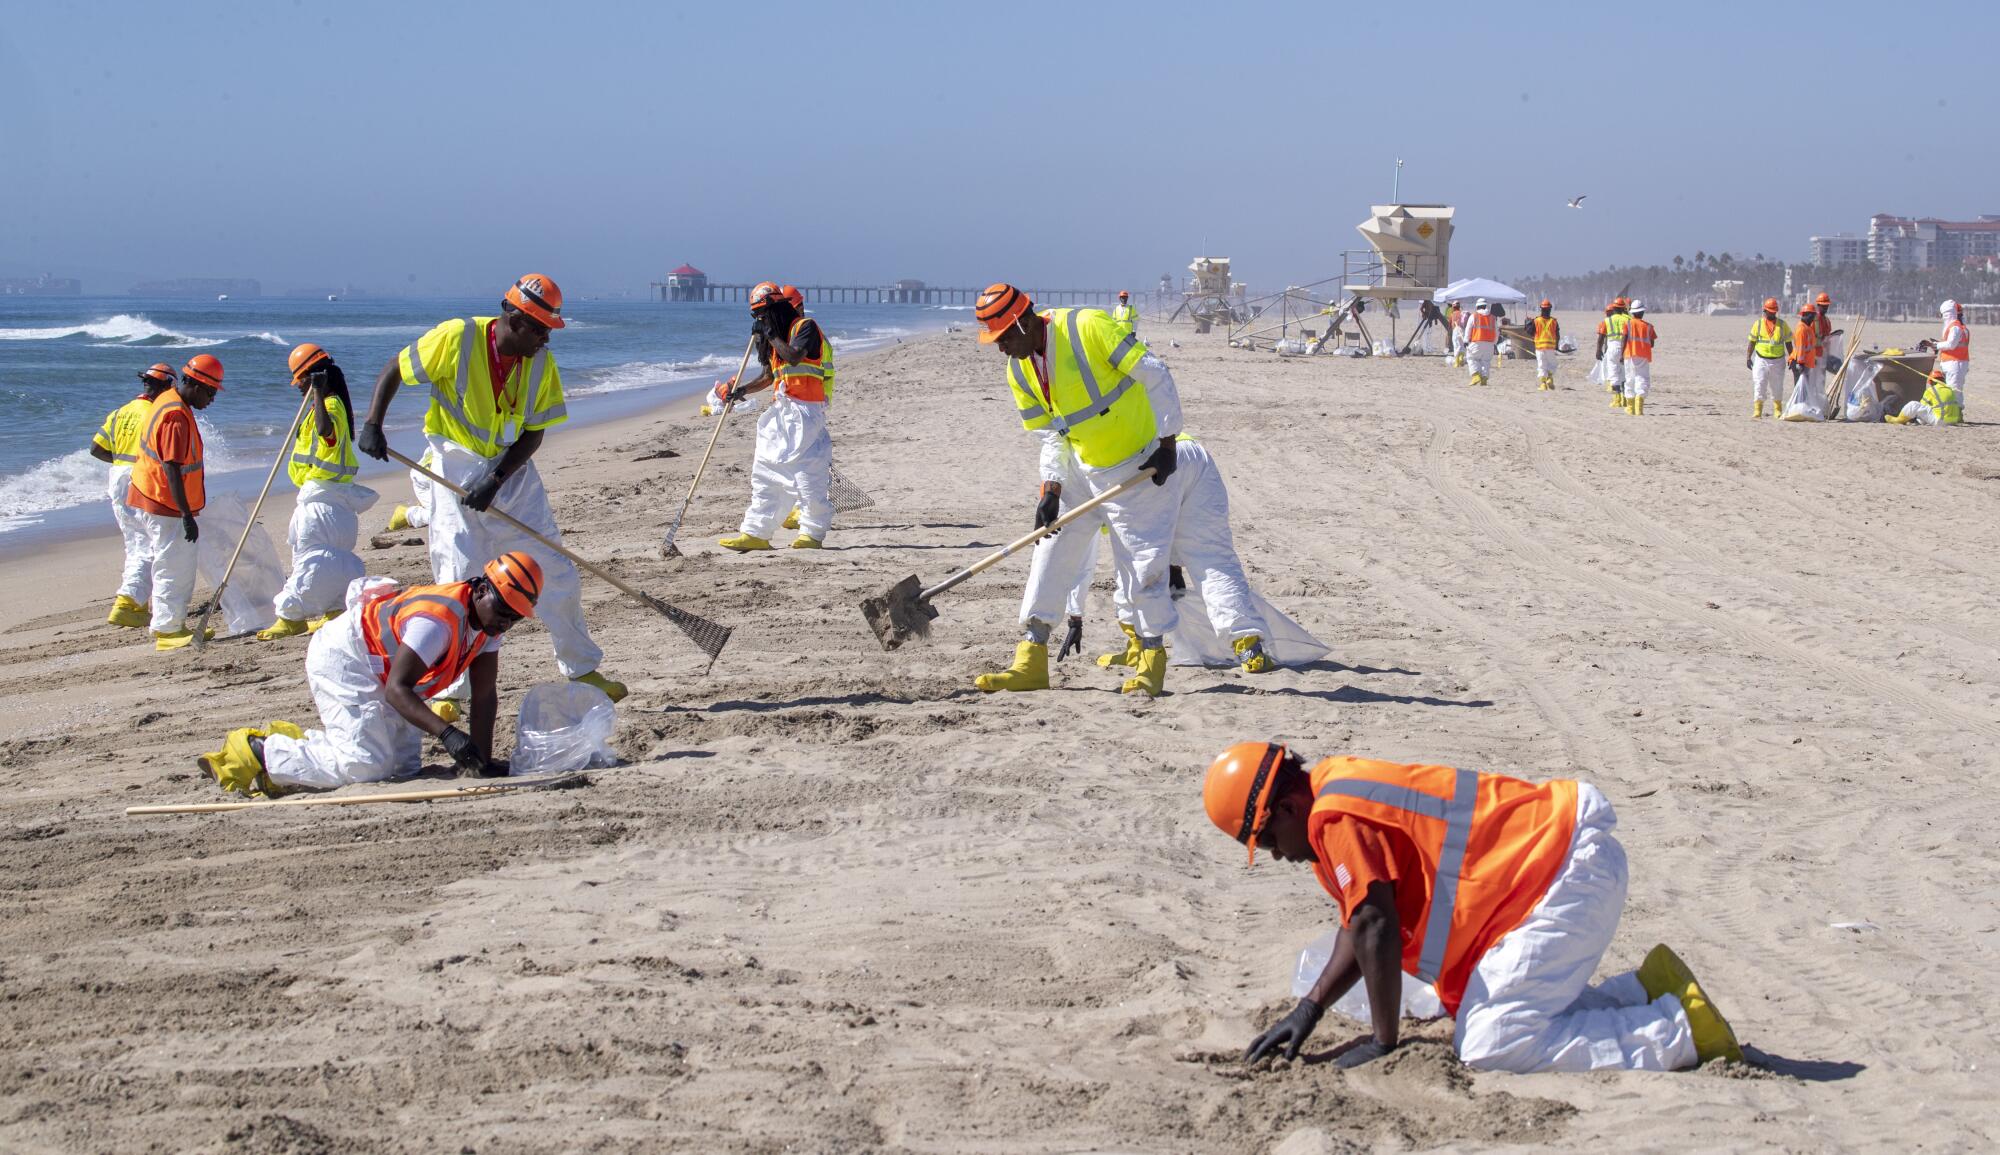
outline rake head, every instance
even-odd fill
[[[868,493],[849,481],[836,469],[830,469],[829,497],[835,512],[846,512],[875,506],[875,501]]]
[[[648,593],[646,598],[655,610],[667,618],[694,642],[709,658],[705,673],[712,668],[714,662],[728,642],[733,633],[733,628],[701,617],[680,609]]]

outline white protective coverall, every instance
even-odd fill
[[[1946,384],[1959,393],[1962,405],[1965,398],[1966,382],[1970,360],[1948,360],[1940,355],[1935,363]],[[1969,345],[1969,329],[1955,317],[1944,318],[1941,335],[1937,345],[1939,352],[1963,348]]]
[[[1233,544],[1226,487],[1211,455],[1198,441],[1184,435],[1177,440],[1177,469],[1168,487],[1178,487],[1178,515],[1170,562],[1181,567],[1198,597],[1191,600],[1176,597],[1177,624],[1167,637],[1171,665],[1231,667],[1242,661],[1232,646],[1236,639],[1254,636],[1263,638],[1263,652],[1280,666],[1304,665],[1326,654],[1329,648],[1264,599],[1249,584]],[[1086,517],[1062,532],[1080,532],[1089,544],[1083,553],[1081,570],[1067,600],[1067,614],[1082,617],[1095,572],[1101,519]],[[1132,626],[1132,613],[1121,581],[1114,598],[1120,621]]]
[[[182,519],[177,516],[164,516],[133,508],[130,513],[138,519],[145,535],[145,546],[152,587],[150,630],[156,634],[176,633],[186,629],[187,611],[197,579],[198,567],[197,543],[185,541]]]
[[[1466,357],[1469,377],[1491,381],[1499,341],[1473,341],[1469,340],[1472,323],[1469,319],[1467,327]],[[1497,337],[1500,321],[1495,316],[1490,320]]]
[[[124,558],[118,594],[143,605],[150,601],[152,585],[152,550],[141,512],[126,504],[125,499],[130,486],[132,465],[123,461],[112,464],[108,472],[107,495],[124,544]]]
[[[292,560],[289,578],[273,600],[277,618],[299,622],[340,609],[350,583],[364,575],[365,565],[354,551],[359,531],[358,515],[372,507],[380,497],[374,490],[354,482],[311,480],[301,485],[288,530]]]
[[[265,740],[265,768],[273,783],[283,788],[332,789],[349,784],[410,775],[420,770],[424,733],[402,717],[389,702],[384,691],[386,664],[369,652],[362,630],[365,614],[352,611],[377,596],[396,592],[397,582],[383,577],[362,577],[349,584],[343,601],[348,612],[311,636],[306,661],[306,675],[323,728],[306,730],[303,740],[274,733]],[[502,639],[492,638],[481,652],[497,652]]]
[[[602,649],[591,639],[584,621],[578,572],[575,565],[499,518],[464,508],[457,495],[441,487],[431,486],[429,551],[437,583],[468,581],[502,553],[518,550],[531,554],[543,569],[544,583],[535,614],[547,625],[560,672],[569,680],[595,671],[602,660]],[[492,505],[560,544],[561,536],[535,463],[531,458],[503,482]],[[468,490],[502,459],[487,460],[442,436],[430,435],[428,439],[438,475]],[[464,678],[440,696],[462,699],[466,691]]]
[[[1169,587],[1170,557],[1181,498],[1171,476],[1166,485],[1142,484],[1120,498],[1096,507],[1111,531],[1114,564],[1121,589],[1132,591],[1130,624],[1143,637],[1165,638],[1177,625],[1177,612]],[[1060,623],[1069,596],[1094,547],[1096,526],[1079,523],[1070,528],[1035,543],[1020,616],[1023,625],[1036,620],[1051,628]],[[1052,427],[1033,431],[1040,442],[1040,479],[1062,484],[1061,511],[1111,489],[1135,475],[1158,444],[1156,439],[1125,461],[1099,469],[1083,465],[1062,433]],[[1157,437],[1178,437],[1183,417],[1176,385],[1165,363],[1149,351],[1133,366],[1130,376],[1144,387],[1155,419]]]
[[[1607,799],[1594,786],[1579,782],[1575,830],[1567,863],[1523,923],[1494,943],[1474,966],[1456,1016],[1455,1046],[1462,1061],[1477,1069],[1514,1071],[1673,1070],[1696,1066],[1697,1056],[1690,1026],[1679,1001],[1670,993],[1650,1002],[1635,972],[1624,972],[1592,987],[1590,981],[1613,938],[1625,903],[1628,880],[1626,853],[1612,834],[1617,818]]]
[[[833,447],[827,423],[827,402],[798,401],[779,391],[758,418],[755,452],[751,475],[751,499],[739,529],[741,533],[769,541],[793,507],[799,509],[801,534],[823,541],[835,514],[829,494]]]
[[[411,470],[409,474],[414,499],[405,514],[410,528],[426,528],[430,522],[430,507],[432,500],[433,483],[421,473]],[[425,453],[419,459],[419,464],[434,471],[436,467],[434,453],[427,447]]]
[[[1600,362],[1601,381],[1615,391],[1623,391],[1625,378],[1624,359],[1624,341],[1622,337],[1613,337],[1607,333],[1604,344],[1604,352]]]

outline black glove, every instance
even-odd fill
[[[1034,528],[1039,529],[1052,525],[1059,517],[1060,507],[1061,485],[1057,482],[1043,482],[1036,508]]]
[[[1170,565],[1169,574],[1170,591],[1184,591],[1187,587],[1185,573],[1183,567],[1178,565]]]
[[[192,515],[184,514],[181,519],[184,539],[190,543],[198,542],[199,530],[196,518]]]
[[[1276,1024],[1255,1038],[1245,1052],[1244,1062],[1254,1062],[1277,1053],[1280,1047],[1284,1048],[1284,1059],[1295,1059],[1302,1045],[1311,1034],[1322,1014],[1322,1008],[1310,998],[1303,998],[1292,1011]]]
[[[365,422],[361,427],[356,438],[356,448],[365,455],[380,461],[386,461],[388,457],[388,447],[381,425],[373,422]]]
[[[1142,465],[1155,469],[1151,479],[1156,486],[1163,486],[1176,467],[1178,457],[1174,437],[1162,437],[1157,447]]]
[[[438,736],[440,742],[460,770],[484,776],[488,765],[487,759],[481,754],[471,736],[465,731],[453,726],[447,726]]]
[[[1072,615],[1067,618],[1067,630],[1056,660],[1060,662],[1073,653],[1080,653],[1083,642],[1083,618]]]
[[[1345,1070],[1361,1066],[1388,1055],[1393,1048],[1385,1047],[1371,1037],[1340,1054],[1335,1061],[1336,1068]]]
[[[503,483],[504,482],[496,468],[469,488],[462,502],[468,508],[478,512],[485,512],[492,504]]]
[[[1752,358],[1750,356],[1746,356],[1745,368],[1750,370],[1753,366]]]

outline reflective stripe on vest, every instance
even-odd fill
[[[1922,399],[1938,416],[1940,424],[1962,424],[1962,402],[1959,392],[1940,380],[1932,379],[1928,386]]]
[[[1559,334],[1559,326],[1555,317],[1533,317],[1534,346],[1537,350],[1552,349],[1556,347]]]
[[[1632,359],[1650,361],[1653,347],[1658,331],[1643,319],[1633,318],[1626,331],[1626,355]]]
[[[325,403],[335,429],[334,443],[328,446],[317,432],[317,413],[309,410],[301,424],[288,465],[288,475],[293,484],[302,486],[310,481],[352,481],[358,472],[358,460],[353,449],[346,410],[337,397],[326,397]]]
[[[1030,430],[1052,425],[1075,445],[1084,465],[1097,468],[1117,465],[1157,438],[1150,405],[1142,388],[1135,396],[1128,396],[1139,382],[1117,367],[1141,345],[1136,335],[1125,331],[1106,358],[1118,380],[1108,391],[1101,388],[1078,322],[1083,310],[1073,309],[1044,313],[1052,346],[1046,361],[1051,382],[1031,382],[1023,360],[1009,361],[1009,376],[1021,421]],[[1066,411],[1050,410],[1067,383],[1063,379],[1066,370],[1073,370],[1085,402]],[[1037,385],[1048,388],[1045,395]]]
[[[549,362],[546,348],[516,365],[510,379],[522,388],[519,419],[505,412],[492,394],[491,374],[485,346],[486,328],[475,318],[460,320],[459,346],[452,378],[448,384],[432,381],[420,354],[421,339],[402,350],[398,364],[405,366],[405,381],[428,388],[433,410],[426,417],[425,432],[436,433],[486,458],[495,457],[518,437],[522,427],[566,417],[566,403],[559,399],[544,409],[529,408],[537,402]],[[488,391],[473,407],[492,410],[486,422],[475,421],[468,413],[467,395],[478,396],[478,388]],[[476,362],[472,350],[478,345]]]
[[[1367,779],[1335,779],[1324,784],[1316,797],[1338,796],[1355,798],[1445,822],[1444,838],[1438,854],[1436,878],[1427,915],[1417,977],[1427,983],[1435,983],[1445,963],[1463,864],[1477,803],[1478,774],[1474,771],[1457,769],[1452,798],[1444,799],[1409,787]]]
[[[1471,317],[1468,328],[1468,340],[1472,343],[1491,343],[1497,341],[1498,331],[1497,321],[1492,315],[1474,312]]]
[[[1820,338],[1814,323],[1805,321],[1795,327],[1793,338],[1794,349],[1792,359],[1795,364],[1809,369],[1817,366],[1821,355]]]
[[[1939,345],[1937,355],[1939,360],[1958,362],[1969,361],[1969,330],[1962,322],[1954,321],[1947,324]],[[1953,330],[1957,331],[1959,342],[1954,348],[1945,348],[1945,342],[1953,341]]]
[[[1614,314],[1606,319],[1604,331],[1608,342],[1613,341],[1621,342],[1625,339],[1630,319],[1627,314]]]
[[[1755,345],[1756,355],[1769,359],[1778,359],[1785,355],[1784,345],[1787,337],[1785,329],[1781,322],[1770,318],[1761,318],[1753,324],[1749,338]]]
[[[1115,308],[1111,314],[1113,320],[1122,324],[1133,325],[1139,317],[1136,308],[1125,303]]]
[[[159,426],[168,413],[179,410],[187,413],[192,431],[192,444],[196,461],[179,465],[188,507],[183,513],[199,513],[205,506],[205,474],[203,464],[203,444],[193,411],[173,390],[167,390],[151,403],[152,408],[139,441],[140,457],[134,460],[130,488],[158,505],[172,507],[177,505],[165,471],[165,461],[158,453],[155,442]]]
[[[798,363],[786,364],[773,347],[770,353],[770,368],[778,389],[794,400],[809,402],[826,402],[832,382],[831,345],[822,329],[820,335],[820,352],[817,358],[802,358]],[[794,321],[787,334],[788,343],[797,337],[801,326],[808,323],[809,318],[801,317]]]
[[[399,621],[410,616],[443,617],[451,630],[446,650],[436,664],[428,667],[416,687],[426,698],[447,687],[459,678],[485,643],[485,635],[472,629],[468,615],[469,591],[463,600],[433,592],[440,587],[430,586],[385,595],[372,604],[372,612],[365,621],[364,638],[372,653],[383,661],[382,680],[386,686],[389,669],[402,647],[395,628]],[[469,638],[473,641],[469,649],[464,643]]]

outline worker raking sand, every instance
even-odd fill
[[[491,562],[471,581],[400,588],[390,578],[357,578],[346,595],[350,611],[314,635],[307,652],[306,675],[323,728],[306,732],[287,721],[229,732],[221,750],[200,756],[197,765],[227,791],[271,795],[298,788],[321,790],[412,774],[420,769],[423,737],[437,737],[460,770],[486,777],[507,772],[491,758],[501,637],[518,622],[533,615],[544,579],[540,565],[524,552],[511,552]],[[447,723],[425,704],[463,677],[471,683],[470,733]]]
[[[198,515],[206,505],[204,445],[194,413],[210,405],[222,389],[223,365],[214,355],[198,354],[185,363],[175,388],[159,392],[148,411],[126,497],[144,527],[152,597],[150,625],[158,651],[182,648],[194,641],[185,619],[197,576]]]
[[[996,345],[1010,359],[1006,376],[1021,423],[1040,440],[1040,485],[1033,517],[1037,528],[1055,523],[1066,507],[1111,490],[1149,467],[1152,480],[1099,507],[1111,533],[1114,565],[1129,596],[1139,647],[1135,675],[1122,684],[1123,693],[1162,694],[1166,667],[1165,635],[1176,626],[1176,614],[1168,584],[1179,493],[1167,485],[1178,463],[1175,442],[1183,421],[1178,393],[1166,365],[1135,336],[1096,308],[1036,310],[1027,295],[1009,284],[990,285],[976,301],[980,343]],[[1036,544],[1022,611],[1023,638],[1008,669],[976,679],[981,691],[1047,689],[1048,644],[1089,545],[1089,534],[1057,534]]]
[[[437,474],[465,490],[463,498],[437,485],[430,486],[429,549],[435,580],[446,583],[469,580],[490,560],[509,550],[534,555],[549,583],[539,604],[563,676],[598,687],[616,702],[626,697],[626,687],[599,672],[602,651],[585,628],[577,566],[487,510],[496,506],[552,541],[561,541],[549,499],[533,460],[547,430],[568,420],[559,367],[546,349],[552,330],[563,328],[560,288],[541,274],[520,277],[504,296],[500,316],[448,320],[434,327],[387,364],[378,378],[367,418],[355,441],[360,452],[387,461],[389,448],[382,428],[391,401],[404,384],[424,389],[430,396],[423,427]],[[464,687],[453,687],[439,702],[449,719],[458,715]]]
[[[1342,1068],[1361,1065],[1396,1049],[1405,974],[1434,986],[1438,1000],[1456,1022],[1454,1045],[1462,1061],[1476,1068],[1507,1071],[1672,1070],[1742,1055],[1734,1034],[1684,963],[1665,945],[1654,947],[1639,968],[1592,986],[1589,981],[1617,930],[1629,877],[1611,805],[1593,785],[1563,779],[1542,783],[1433,765],[1401,765],[1351,757],[1328,757],[1309,770],[1282,744],[1246,742],[1230,747],[1209,767],[1202,791],[1205,810],[1215,826],[1248,846],[1252,864],[1260,844],[1282,861],[1307,863],[1340,908],[1343,932],[1312,989],[1283,1020],[1254,1039],[1244,1057],[1296,1056],[1330,1003],[1359,982],[1365,987],[1373,1032],[1336,1058]]]
[[[145,523],[137,509],[126,503],[131,479],[154,400],[174,386],[175,376],[169,364],[157,363],[139,373],[140,394],[109,413],[87,449],[91,456],[109,465],[106,492],[124,544],[124,559],[119,587],[106,621],[111,625],[129,628],[145,628],[151,619],[145,605],[151,600],[151,553]]]
[[[800,530],[790,548],[821,549],[835,512],[830,495],[832,447],[826,411],[835,386],[833,347],[815,320],[804,315],[802,294],[795,286],[761,282],[750,291],[754,354],[763,371],[750,382],[729,381],[720,401],[725,407],[768,387],[775,393],[771,404],[759,415],[751,479],[751,498],[737,535],[719,540],[720,546],[740,553],[772,549],[771,540],[781,526]]]
[[[274,599],[275,621],[256,636],[267,641],[312,631],[340,613],[348,585],[366,570],[355,549],[359,531],[358,515],[374,505],[380,495],[355,481],[359,463],[353,448],[352,404],[342,370],[322,347],[311,343],[298,345],[288,357],[294,386],[312,400],[300,424],[287,468],[288,477],[299,490],[287,534],[293,563],[289,579]]]

